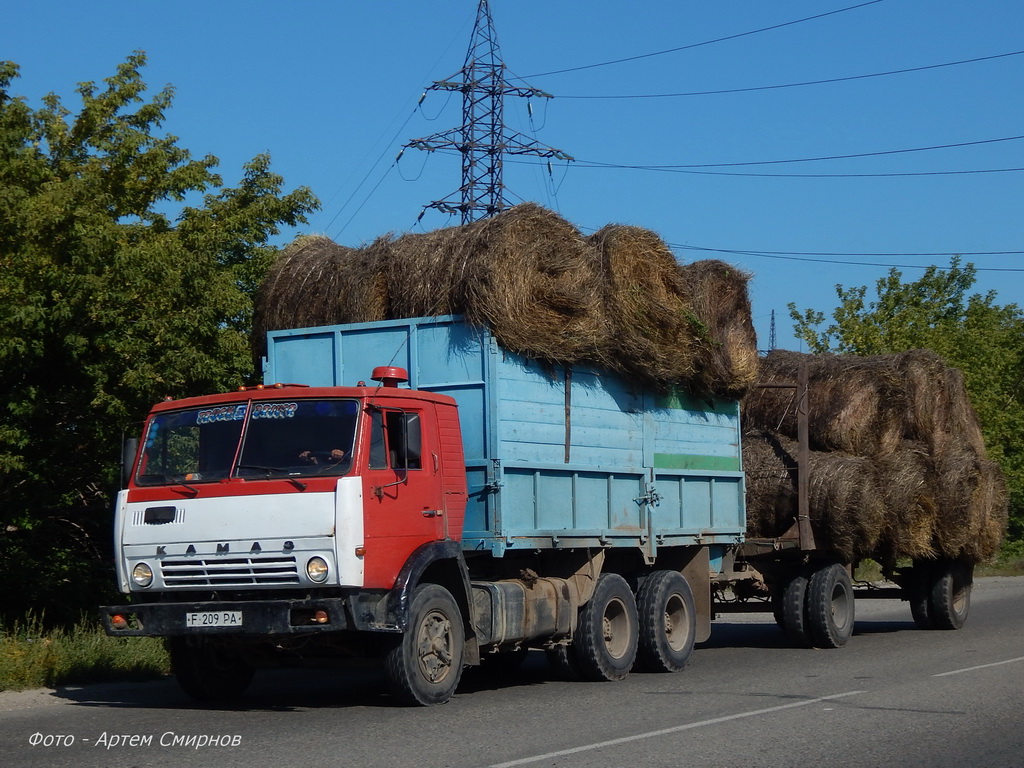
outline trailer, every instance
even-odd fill
[[[177,678],[186,692],[203,700],[240,695],[258,667],[371,659],[381,663],[397,700],[425,706],[450,699],[466,666],[516,663],[530,647],[541,649],[565,672],[588,681],[619,680],[636,667],[674,673],[686,667],[695,643],[708,639],[715,611],[733,608],[770,610],[793,638],[824,647],[844,646],[854,627],[852,568],[815,543],[811,520],[797,519],[792,536],[747,542],[739,403],[733,400],[648,390],[603,371],[547,365],[501,348],[489,331],[450,316],[269,332],[263,385],[248,390],[159,403],[149,416],[115,513],[118,582],[131,604],[102,608],[108,634],[166,636]],[[970,574],[912,569],[897,595],[918,599],[915,615],[934,625],[965,614]]]

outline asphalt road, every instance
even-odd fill
[[[915,630],[906,604],[895,601],[858,601],[856,633],[847,648],[827,651],[789,648],[769,615],[728,616],[714,623],[712,640],[699,646],[688,669],[676,675],[634,674],[621,683],[587,684],[560,681],[536,652],[517,673],[500,679],[468,674],[454,700],[440,707],[416,710],[392,706],[375,672],[263,672],[238,706],[197,707],[169,681],[0,694],[0,766],[291,766],[554,766],[598,768],[628,766],[791,766],[1024,767],[1024,577],[978,580],[967,625],[958,632]]]

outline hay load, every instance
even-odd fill
[[[256,358],[265,353],[266,331],[271,330],[353,322],[366,322],[384,319],[388,314],[384,276],[371,252],[344,247],[323,236],[300,236],[278,256],[259,289],[255,303],[252,336]]]
[[[854,562],[873,553],[877,547],[884,523],[885,509],[882,491],[876,482],[870,458],[839,452],[811,452],[809,472],[809,514],[816,539],[822,539],[846,562]],[[795,477],[797,446],[795,442],[768,432],[752,432],[744,435],[743,456],[747,485],[748,515],[748,532],[758,531],[757,536],[774,537],[782,535],[792,524],[797,502]]]
[[[811,449],[821,451],[844,451],[852,454],[874,455],[895,449],[901,437],[905,407],[899,372],[892,355],[868,357],[829,355],[810,355],[782,350],[773,350],[761,360],[759,383],[772,384],[796,382],[799,366],[806,361],[809,377],[808,408]],[[797,423],[793,389],[754,389],[743,402],[743,422],[753,427],[774,431],[793,439],[797,439]]]
[[[809,375],[808,408],[810,462],[811,518],[833,548],[856,559],[870,556],[891,567],[899,558],[930,559],[941,557],[978,562],[994,556],[1005,531],[1007,518],[1007,492],[999,467],[986,458],[980,427],[961,375],[928,350],[916,350],[898,354],[860,357],[849,355],[811,355],[775,350],[761,360],[761,382],[795,383],[799,366],[806,363]],[[793,522],[796,513],[795,454],[796,422],[795,389],[754,389],[743,402],[743,420],[751,435],[743,454],[748,480],[748,533],[754,537],[778,536],[785,521]],[[756,447],[765,440],[776,447],[770,452]],[[859,493],[851,494],[850,481],[861,485]]]
[[[680,266],[687,315],[700,331],[696,335],[695,371],[699,389],[708,390],[719,382],[723,393],[730,397],[740,398],[749,390],[759,375],[756,333],[754,329],[747,285],[751,276],[719,260],[703,260]]]
[[[663,241],[651,231],[612,224],[587,239],[559,215],[534,204],[523,204],[476,223],[429,232],[383,237],[359,249],[344,249],[321,237],[303,245],[299,240],[282,254],[258,295],[254,335],[257,339],[268,330],[336,323],[462,313],[470,323],[488,327],[505,348],[552,365],[589,365],[627,375],[663,390],[679,387],[692,394],[740,397],[756,379],[756,345],[746,287],[748,276],[721,262],[699,262],[681,267]]]

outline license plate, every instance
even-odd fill
[[[243,622],[243,613],[240,611],[210,611],[208,612],[191,612],[186,614],[186,626],[199,628],[210,627],[232,627],[241,626]]]

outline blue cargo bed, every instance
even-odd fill
[[[351,386],[369,380],[374,366],[398,365],[409,371],[411,388],[447,394],[458,401],[470,494],[463,539],[463,549],[501,556],[509,549],[635,547],[652,559],[660,546],[741,543],[746,528],[738,401],[658,394],[613,375],[590,369],[553,368],[501,349],[490,332],[447,316],[269,332],[264,382],[284,382],[323,386]]]

